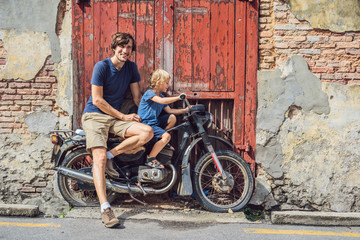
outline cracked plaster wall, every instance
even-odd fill
[[[360,151],[358,145],[360,138],[360,85],[349,86],[329,83],[321,83],[319,79],[309,71],[306,61],[300,56],[292,56],[283,68],[272,71],[261,71],[258,75],[258,90],[257,141],[256,160],[260,167],[257,184],[262,185],[257,197],[253,198],[252,203],[264,203],[268,208],[279,204],[281,209],[301,209],[345,212],[350,211],[360,211]],[[262,198],[263,202],[258,200]]]
[[[313,28],[327,29],[335,32],[356,31],[360,31],[360,1],[358,0],[300,0],[286,0],[289,4],[292,11],[298,19],[303,20],[307,20],[311,24]]]
[[[0,0],[0,38],[4,43],[4,47],[9,56],[5,67],[0,73],[0,79],[18,79],[24,81],[34,78],[44,65],[47,57],[51,55],[51,60],[55,62],[55,72],[58,82],[57,105],[64,111],[71,115],[73,112],[73,91],[71,45],[72,38],[71,37],[71,11],[70,7],[71,1],[66,1],[66,8],[58,8],[65,11],[64,18],[61,18],[61,31],[58,36],[56,32],[58,7],[65,0],[32,0],[34,1],[18,0],[8,1],[4,0]],[[70,128],[70,118],[66,125]]]
[[[0,183],[0,203],[14,203],[37,204],[44,213],[51,215],[58,215],[67,205],[62,198],[58,198],[53,187],[53,167],[50,161],[52,145],[49,139],[49,131],[56,126],[60,128],[71,128],[73,108],[73,91],[71,48],[71,28],[72,21],[70,5],[71,0],[14,0],[10,1],[0,0],[0,38],[3,42],[8,58],[5,66],[0,72],[0,81],[15,81],[16,83],[27,82],[35,78],[44,66],[48,57],[54,62],[54,72],[57,82],[57,91],[55,109],[52,113],[47,106],[33,112],[25,112],[24,119],[31,134],[4,134],[0,135]],[[58,15],[58,5],[63,4],[60,11],[65,11]],[[61,27],[57,22],[61,15]]]

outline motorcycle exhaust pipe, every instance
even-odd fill
[[[57,167],[59,168],[54,168],[58,173],[76,180],[84,182],[89,184],[94,185],[93,177],[92,176],[82,172],[61,166]],[[143,192],[139,187],[132,185],[129,186],[126,184],[117,183],[112,181],[106,180],[106,188],[119,193],[129,193],[129,191],[132,193],[139,193],[143,194]],[[161,194],[166,192],[171,189],[174,185],[176,181],[177,175],[175,167],[171,164],[167,165],[171,168],[172,172],[172,178],[169,184],[165,187],[161,189],[157,189],[146,187],[142,187],[143,190],[148,194]]]

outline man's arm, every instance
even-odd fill
[[[140,87],[138,82],[135,82],[130,84],[130,88],[133,98],[134,103],[138,106],[139,106],[141,100],[141,96]]]
[[[118,111],[109,104],[103,97],[103,87],[101,86],[93,85],[92,83],[91,87],[93,102],[93,104],[97,107],[102,111],[107,114],[124,121],[135,121],[140,122],[140,119],[138,115],[134,114],[130,114],[126,115]]]

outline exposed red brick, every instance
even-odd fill
[[[31,101],[27,100],[23,100],[19,101],[21,100],[17,100],[14,102],[18,105],[22,105],[20,106],[25,105],[30,105],[31,103]]]
[[[329,68],[325,67],[312,67],[311,70],[313,73],[332,73],[334,72],[333,68],[327,67]]]
[[[344,73],[343,76],[344,79],[349,79],[353,80],[356,79],[360,79],[360,73]]]
[[[10,117],[0,117],[0,122],[14,122],[14,118]]]
[[[11,128],[0,128],[0,134],[11,134],[13,131]]]
[[[40,100],[44,99],[44,96],[40,95],[23,95],[22,98],[24,100]]]
[[[48,72],[48,76],[53,77],[55,77],[55,71],[51,70],[52,71],[46,71]]]
[[[34,95],[38,93],[38,90],[34,89],[17,89],[17,93],[23,95],[27,94]]]
[[[356,48],[352,48],[350,49],[346,49],[346,53],[353,55],[360,55],[360,48],[354,49]]]
[[[29,83],[13,82],[12,82],[10,83],[9,84],[10,88],[28,88],[32,85]]]
[[[302,42],[306,40],[307,39],[306,36],[285,36],[283,37],[284,41],[289,41]]]
[[[21,98],[21,96],[19,95],[2,95],[1,98],[3,101],[6,100],[20,100]]]
[[[7,61],[5,58],[0,58],[0,65],[4,65],[8,62]]]
[[[14,101],[2,101],[4,100],[0,101],[0,105],[13,105],[14,103]]]
[[[20,189],[20,192],[27,193],[35,193],[36,191],[34,187],[24,187]]]
[[[36,106],[38,105],[42,106],[46,105],[50,106],[53,105],[53,101],[47,100],[35,100],[37,101],[33,101],[32,104],[32,105]]]
[[[16,89],[5,89],[4,88],[3,93],[8,94],[15,94],[16,93]]]
[[[360,47],[360,43],[358,42],[340,42],[336,43],[337,47],[340,48],[358,48]]]
[[[42,95],[50,95],[51,94],[53,90],[51,89],[39,89],[39,94]]]
[[[273,35],[273,31],[263,31],[259,33],[259,36],[263,38],[266,38],[274,36]]]
[[[352,36],[332,36],[328,39],[331,41],[338,42],[350,42],[354,39],[353,38]]]
[[[47,88],[51,88],[51,84],[49,83],[32,83],[31,86],[33,88],[40,88],[42,89]]]
[[[51,77],[50,76],[46,77],[39,77],[35,78],[35,82],[44,83],[52,83],[56,82],[56,78],[55,77]]]

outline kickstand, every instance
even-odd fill
[[[129,194],[131,198],[139,203],[143,204],[145,206],[148,204],[134,197],[131,192],[130,188],[130,184],[128,182],[128,184],[127,187],[128,185]]]

